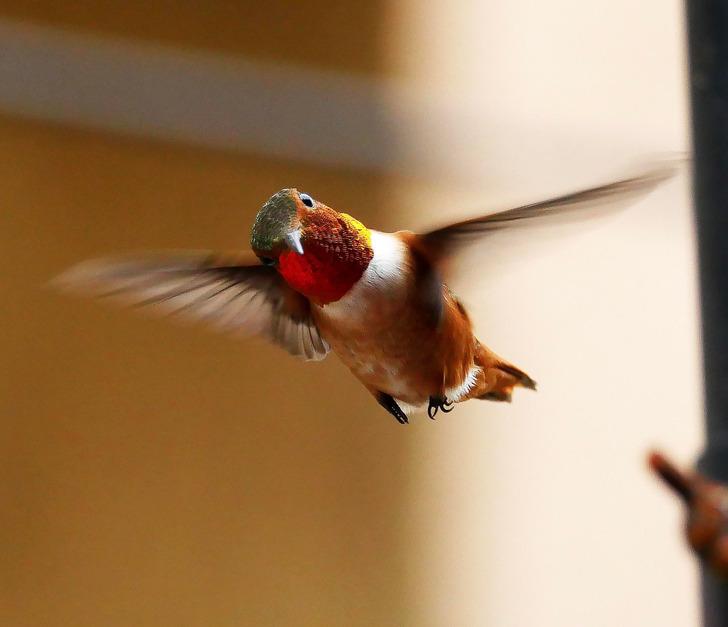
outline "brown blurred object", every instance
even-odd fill
[[[705,560],[710,567],[720,576],[728,578],[728,486],[715,482],[696,472],[688,473],[684,472],[659,452],[652,452],[647,460],[653,471],[677,494],[687,507],[686,534],[689,543],[700,558]]]

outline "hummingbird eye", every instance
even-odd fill
[[[261,256],[260,255],[259,259],[264,266],[274,266],[276,262],[275,263],[275,259],[269,257]]]
[[[311,196],[305,193],[300,193],[299,196],[304,205],[310,208],[312,208],[315,206],[315,202]]]

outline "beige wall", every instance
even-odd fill
[[[676,503],[648,475],[643,458],[650,447],[659,445],[690,464],[702,440],[701,385],[693,232],[686,172],[626,213],[585,227],[495,240],[463,260],[455,287],[472,311],[482,338],[537,379],[540,392],[517,394],[511,407],[471,404],[412,439],[416,471],[411,503],[417,519],[431,522],[417,528],[419,576],[414,584],[421,625],[595,626],[699,625],[697,571],[679,536],[681,514]],[[481,206],[503,206],[605,179],[656,153],[683,151],[688,148],[681,2],[605,1],[416,3],[403,0],[393,10],[389,49],[393,64],[426,95],[459,113],[464,128],[433,123],[426,136],[402,133],[401,151],[418,152],[424,140],[451,146],[457,173],[399,189],[399,203],[415,220],[424,207],[434,221]]]

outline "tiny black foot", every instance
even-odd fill
[[[435,397],[430,397],[429,401],[428,410],[428,414],[429,418],[434,420],[439,410],[440,410],[444,413],[448,413],[454,409],[454,403],[450,402],[445,398]]]
[[[400,407],[392,396],[381,391],[377,396],[377,400],[381,406],[383,406],[389,413],[393,415],[400,424],[408,424],[408,417]]]

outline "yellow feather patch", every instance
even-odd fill
[[[369,229],[359,221],[350,215],[345,213],[340,213],[341,216],[347,223],[350,226],[363,238],[366,243],[367,247],[371,247],[371,233]]]

